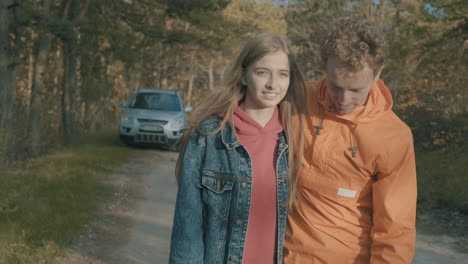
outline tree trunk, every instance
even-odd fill
[[[161,74],[161,89],[168,89],[168,65],[167,60],[165,57],[163,64]]]
[[[368,0],[368,3],[367,10],[368,8],[367,13],[367,17],[369,20],[372,16],[372,9],[371,11],[372,4],[372,0]]]
[[[42,33],[43,36],[40,36],[37,45],[37,57],[36,62],[34,68],[34,72],[33,83],[31,91],[30,111],[29,120],[29,130],[31,142],[31,148],[33,156],[37,156],[40,152],[41,140],[42,116],[43,109],[42,104],[42,94],[45,86],[45,82],[44,78],[46,73],[47,67],[48,58],[51,42],[51,36],[47,33]]]
[[[187,94],[186,103],[187,106],[191,106],[192,95],[193,87],[194,80],[196,76],[193,74],[191,75],[190,76],[188,86]]]
[[[64,139],[66,143],[70,142],[80,134],[79,115],[79,96],[78,89],[79,59],[79,30],[76,25],[80,19],[85,17],[90,6],[91,0],[85,0],[80,11],[80,0],[70,0],[67,4],[66,12],[64,16],[69,18],[72,24],[66,37],[64,40],[64,84],[62,98],[62,113],[63,125]]]
[[[14,73],[15,66],[14,57],[14,51],[10,44],[11,43],[10,34],[14,32],[13,28],[15,24],[13,14],[16,3],[14,0],[2,0],[0,3],[0,163],[4,163],[10,155],[11,148],[14,143],[11,140],[13,132],[13,98],[15,86]]]
[[[214,59],[210,59],[209,67],[208,69],[209,85],[209,89],[210,91],[214,91],[215,90],[214,85],[214,75],[213,71],[214,63]]]
[[[36,43],[36,46],[34,50],[34,54],[36,57],[33,76],[33,83],[31,89],[29,123],[29,127],[28,131],[31,144],[31,153],[34,157],[40,155],[41,145],[41,137],[43,124],[42,119],[43,108],[42,105],[42,95],[45,85],[45,81],[44,79],[47,69],[48,60],[52,37],[48,32],[39,32],[39,37]],[[43,3],[42,11],[46,14],[48,14],[50,2],[46,0]]]
[[[33,84],[34,80],[33,81],[34,75],[34,50],[34,43],[30,44],[32,45],[28,45],[28,50],[27,48],[28,56],[28,72],[27,85],[27,89],[28,91],[32,91]],[[31,29],[31,31],[30,32],[32,41],[30,42],[34,42],[35,36],[36,35],[35,31]]]
[[[381,21],[379,22],[383,23],[385,17],[384,10],[386,2],[386,0],[381,0],[380,3],[381,1],[380,8],[380,17]]]
[[[220,81],[221,79],[222,83],[226,83],[225,82],[224,76],[227,70],[228,66],[229,66],[227,61],[225,61],[223,67],[220,72]]]
[[[401,21],[401,17],[400,13],[401,9],[401,0],[395,0],[393,1],[396,11],[395,15],[394,30],[395,34],[398,39],[400,35],[399,33]]]
[[[76,101],[76,79],[77,58],[76,60],[78,46],[77,48],[76,38],[75,40],[73,37],[64,43],[64,82],[62,98],[62,112],[64,135],[65,142],[69,143],[72,140],[78,135],[79,131],[77,131],[78,127],[76,123],[77,122],[76,117],[77,102]],[[72,34],[74,35],[74,31]]]

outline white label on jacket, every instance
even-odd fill
[[[345,189],[343,188],[339,188],[337,194],[338,195],[345,197],[349,197],[351,198],[355,197],[356,193],[356,191]]]

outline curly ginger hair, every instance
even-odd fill
[[[329,57],[334,56],[345,66],[350,68],[355,71],[358,71],[362,69],[367,65],[377,74],[381,69],[384,63],[384,52],[385,46],[383,34],[368,23],[359,18],[343,18],[338,21],[322,44],[320,50],[322,62],[326,65]]]

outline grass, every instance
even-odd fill
[[[447,151],[419,152],[416,156],[417,160],[418,180],[418,195],[417,230],[436,235],[449,235],[458,238],[456,245],[458,251],[468,253],[468,192],[465,190],[468,185],[468,148],[465,146],[460,146]]]
[[[112,170],[125,162],[132,150],[118,145],[116,141],[117,135],[113,132],[101,132],[87,137],[77,142],[65,150],[27,162],[20,168],[3,173],[0,178],[0,263],[16,264],[33,263],[49,263],[61,253],[62,248],[70,244],[85,224],[90,222],[100,203],[111,196],[112,191],[105,181]]]
[[[449,151],[420,152],[416,154],[417,161],[418,183],[418,206],[424,209],[444,208],[458,211],[468,215],[468,192],[465,190],[468,185],[468,147],[462,146]]]

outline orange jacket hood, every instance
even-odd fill
[[[393,103],[392,97],[390,92],[388,88],[384,84],[383,80],[379,79],[379,80],[375,82],[370,91],[365,105],[356,108],[352,113],[344,115],[335,115],[339,118],[351,122],[355,124],[366,123],[376,119],[392,109]],[[326,90],[326,77],[319,82],[317,101],[326,109],[334,107]]]

